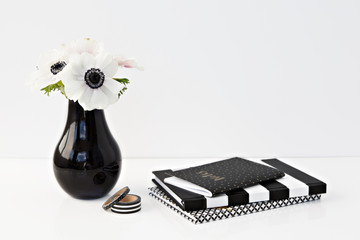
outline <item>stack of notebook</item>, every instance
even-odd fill
[[[233,158],[220,161],[176,171],[169,170],[153,171],[154,177],[153,181],[156,186],[149,189],[150,195],[194,223],[202,223],[271,209],[284,206],[320,199],[322,194],[326,193],[326,184],[319,180],[277,159],[270,159],[259,161],[251,161],[240,158]]]

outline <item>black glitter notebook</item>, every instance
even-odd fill
[[[167,183],[194,193],[209,197],[213,197],[215,195],[237,189],[249,187],[263,182],[280,178],[284,176],[284,173],[274,168],[247,160],[236,157],[229,159],[215,162],[203,165],[172,172],[170,177],[163,180]]]

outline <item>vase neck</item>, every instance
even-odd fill
[[[85,111],[78,102],[69,101],[68,110],[68,115],[64,134],[69,128],[73,133],[76,139],[82,141],[88,141],[90,138],[94,143],[98,137],[105,136],[105,135],[112,139],[112,137],[106,121],[104,113],[104,110],[99,110],[97,109],[89,111]]]
[[[82,120],[87,119],[95,119],[98,121],[105,121],[105,119],[104,110],[95,109],[90,111],[85,111],[83,108],[77,101],[75,102],[71,100],[69,100],[68,107],[68,122],[70,122]]]

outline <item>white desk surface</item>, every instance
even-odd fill
[[[126,185],[130,187],[132,193],[142,196],[142,210],[136,214],[124,215],[104,211],[101,206],[110,195],[97,200],[80,200],[74,199],[67,195],[58,185],[53,174],[51,159],[0,159],[0,185],[1,189],[0,208],[0,239],[95,239],[99,240],[112,239],[127,239],[131,240],[146,239],[264,239],[360,239],[360,212],[359,195],[360,177],[360,158],[278,158],[314,176],[327,183],[327,194],[323,195],[322,200],[237,217],[214,222],[196,225],[166,207],[148,195],[148,187],[153,185],[151,181],[152,176],[151,171],[161,169],[186,167],[221,159],[124,159],[120,179],[111,194]]]

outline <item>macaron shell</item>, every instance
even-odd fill
[[[126,196],[119,201],[114,204],[115,205],[118,207],[129,206],[134,205],[140,203],[141,203],[141,197],[137,195],[133,194],[127,194]]]
[[[112,208],[123,210],[131,209],[136,208],[142,205],[141,204],[140,202],[132,205],[113,205]]]
[[[112,212],[122,214],[128,214],[137,212],[141,210],[141,205],[138,205],[140,206],[134,208],[128,209],[120,209],[112,207],[111,210]]]
[[[127,186],[118,191],[108,199],[107,198],[106,202],[102,205],[103,209],[107,210],[113,206],[115,204],[120,201],[124,198],[126,197],[130,190]]]

